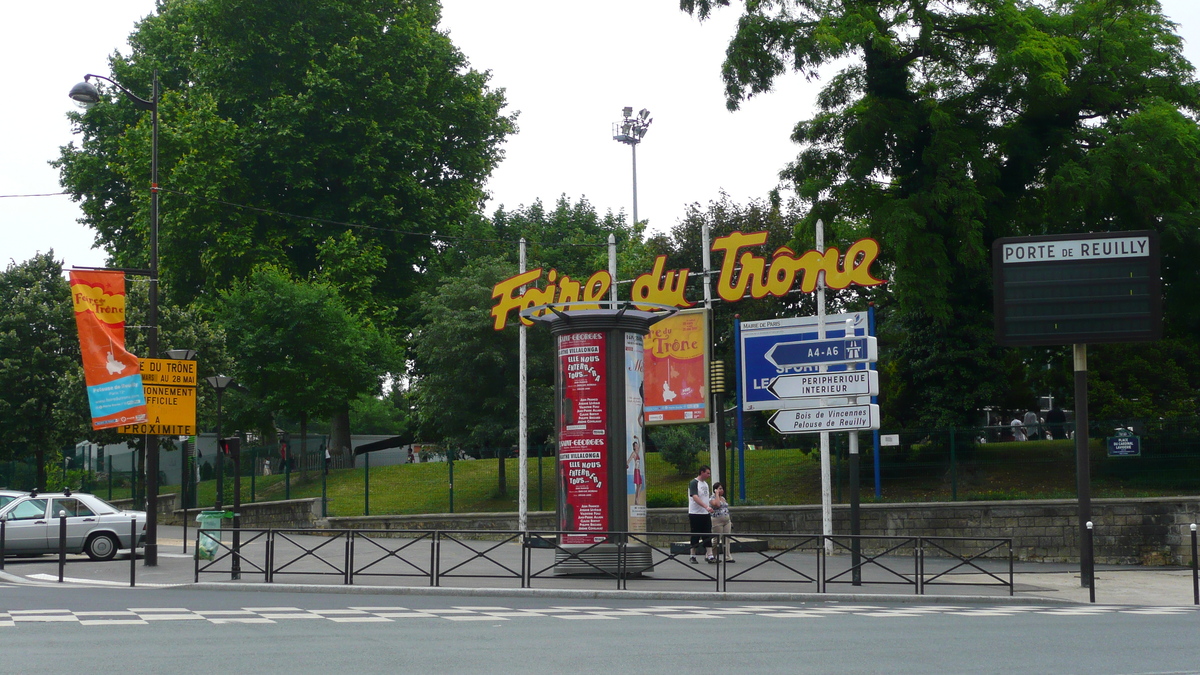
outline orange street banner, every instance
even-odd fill
[[[709,421],[710,415],[707,380],[709,355],[708,322],[706,309],[681,311],[653,325],[644,340],[645,404],[645,425],[656,425],[703,422]]]
[[[93,428],[101,429],[147,422],[147,411],[138,359],[125,350],[125,293],[123,272],[71,270],[70,275],[71,294],[79,336]]]

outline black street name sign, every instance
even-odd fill
[[[1160,258],[1158,235],[1153,230],[1004,238],[993,243],[993,279],[996,340],[1005,346],[1086,344],[1158,340],[1162,333]]]

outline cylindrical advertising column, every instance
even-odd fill
[[[556,406],[558,450],[558,528],[563,532],[555,568],[555,574],[595,574],[599,569],[616,572],[618,564],[617,545],[623,538],[611,533],[646,532],[646,491],[643,372],[643,338],[652,323],[665,315],[633,310],[580,310],[539,317],[553,329],[556,353]],[[632,546],[630,566],[640,571],[649,571],[650,551],[644,546]]]

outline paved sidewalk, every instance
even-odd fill
[[[466,595],[553,595],[561,597],[611,597],[616,593],[632,598],[763,599],[803,601],[860,600],[927,603],[983,602],[1032,604],[1072,602],[1089,603],[1089,590],[1081,586],[1077,564],[1015,562],[1013,597],[997,579],[1008,581],[1007,561],[979,561],[993,577],[945,559],[925,559],[926,576],[947,570],[943,585],[926,585],[925,595],[916,595],[913,585],[903,580],[913,563],[901,556],[883,561],[886,567],[863,570],[863,586],[831,582],[822,595],[804,575],[815,575],[815,555],[792,553],[772,562],[760,554],[738,554],[738,562],[726,565],[727,593],[716,593],[716,565],[688,565],[686,557],[656,562],[653,578],[630,579],[627,590],[618,591],[615,579],[602,577],[555,577],[548,571],[553,562],[551,551],[535,551],[532,568],[545,572],[533,580],[531,589],[520,589],[521,547],[515,543],[443,541],[440,552],[443,574],[439,588],[431,588],[427,573],[430,561],[428,540],[382,539],[379,545],[357,542],[354,585],[345,585],[344,568],[345,540],[303,534],[289,535],[290,541],[277,542],[275,568],[287,567],[266,585],[263,572],[254,569],[266,559],[261,539],[248,543],[240,581],[230,580],[228,560],[213,565],[220,573],[203,575],[195,586],[194,528],[189,528],[185,554],[182,527],[159,526],[159,565],[147,568],[139,558],[133,570],[137,587],[185,586],[229,590],[308,590],[318,592]],[[1095,603],[1105,605],[1181,606],[1194,604],[1191,569],[1097,566]],[[63,574],[65,583],[98,586],[129,586],[131,566],[127,551],[113,561],[98,563],[81,556],[68,556]],[[58,583],[58,563],[56,555],[33,558],[8,558],[0,575],[0,583]],[[827,577],[849,568],[848,555],[828,558]],[[848,573],[837,581],[850,581]]]

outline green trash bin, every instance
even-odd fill
[[[196,551],[198,558],[206,560],[214,560],[221,540],[221,520],[232,518],[232,512],[211,510],[201,512],[196,516],[196,520],[199,524],[199,530],[197,534],[197,540]]]

